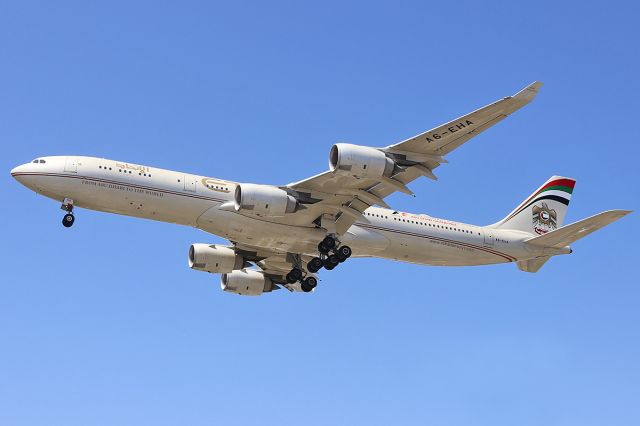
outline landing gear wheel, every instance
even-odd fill
[[[330,252],[330,248],[326,247],[324,244],[324,242],[320,242],[318,245],[318,251],[322,254],[326,255]]]
[[[343,262],[347,259],[352,256],[352,251],[350,247],[348,246],[342,246],[338,248],[336,253],[341,262]]]
[[[321,244],[329,250],[332,250],[336,245],[336,241],[333,237],[329,236],[326,236],[321,243]]]
[[[73,214],[69,213],[67,214],[65,214],[62,220],[62,222],[63,226],[67,227],[67,228],[72,226],[74,222],[75,219]]]
[[[294,268],[286,275],[286,279],[289,284],[293,284],[301,279],[303,274],[301,270],[296,268]]]
[[[315,273],[321,269],[323,265],[322,259],[318,257],[314,257],[308,262],[307,267],[308,271],[312,273]]]
[[[324,265],[327,270],[331,270],[335,268],[340,262],[340,260],[338,256],[333,254],[329,256],[328,256],[324,263]]]
[[[315,277],[309,276],[301,283],[301,287],[304,292],[309,292],[313,290],[317,285],[317,280]]]

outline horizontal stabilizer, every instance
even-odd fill
[[[527,244],[544,247],[562,248],[619,219],[632,212],[628,210],[610,210],[598,214],[552,231],[543,235],[537,236],[525,241]]]

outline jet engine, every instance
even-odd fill
[[[288,213],[292,213],[296,211],[298,207],[298,203],[296,199],[285,191],[276,187],[267,185],[247,184],[238,184],[235,191],[234,202],[235,210],[266,217],[281,217]]]
[[[382,152],[374,148],[343,143],[337,143],[331,149],[329,159],[330,170],[337,173],[344,174],[358,178],[374,178],[387,177],[391,176],[394,170],[395,163]]]
[[[221,276],[221,287],[223,291],[234,293],[241,295],[257,296],[265,292],[269,292],[276,288],[270,278],[266,277],[262,272],[249,269],[242,269],[226,273]]]
[[[191,245],[189,251],[189,267],[196,270],[214,273],[226,273],[237,269],[241,269],[244,265],[244,260],[241,256],[237,255],[232,247],[220,245],[212,245],[196,243]]]

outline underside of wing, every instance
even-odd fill
[[[241,244],[235,244],[235,250],[238,255],[243,257],[244,260],[251,263],[261,270],[264,276],[268,278],[275,284],[290,291],[303,291],[300,280],[292,283],[287,281],[287,274],[291,272],[294,268],[304,270],[304,266],[312,257],[310,256],[298,255],[290,253],[283,253],[268,249]]]
[[[427,131],[394,145],[385,148],[385,152],[407,152],[411,154],[420,154],[445,155],[454,150],[468,140],[489,128],[532,101],[542,85],[542,82],[534,82],[513,96],[506,97],[491,104],[435,128]]]

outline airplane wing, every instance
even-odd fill
[[[390,175],[381,177],[356,177],[336,170],[328,171],[304,180],[286,185],[287,189],[293,191],[299,198],[310,200],[309,210],[305,213],[320,219],[324,228],[341,236],[356,220],[367,221],[362,214],[369,206],[376,204],[385,207],[389,207],[382,199],[397,191],[413,195],[406,185],[416,179],[423,176],[433,180],[438,180],[432,171],[447,160],[443,157],[478,134],[484,131],[532,101],[543,83],[534,82],[516,94],[502,99],[468,114],[396,144],[381,148],[367,148],[377,150],[393,161],[394,169]]]

